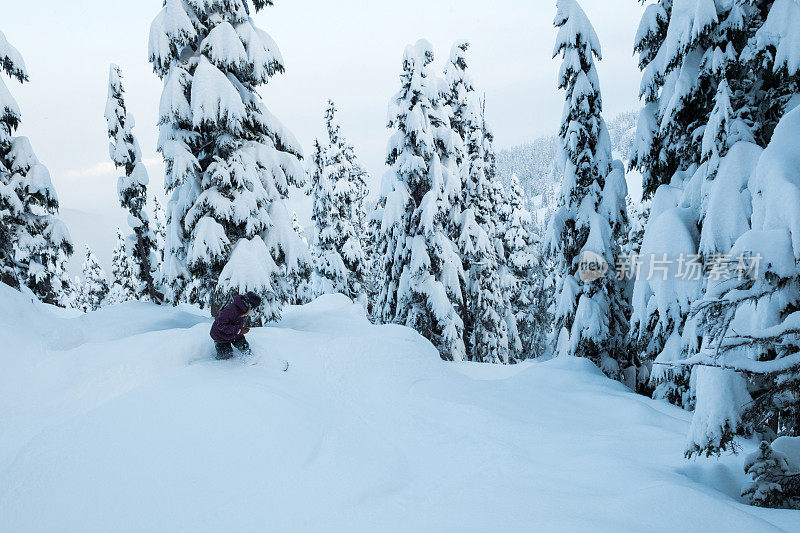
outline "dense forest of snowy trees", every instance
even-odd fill
[[[340,293],[361,304],[373,323],[408,325],[430,341],[444,360],[512,364],[531,358],[582,357],[634,390],[693,412],[686,457],[735,451],[737,436],[755,437],[764,442],[743,464],[750,480],[741,492],[753,505],[800,508],[800,472],[794,472],[781,449],[780,438],[800,438],[800,7],[798,0],[653,0],[647,3],[633,46],[641,72],[641,111],[625,113],[606,124],[596,62],[603,58],[598,36],[577,0],[557,0],[555,53],[560,62],[557,84],[565,95],[559,134],[496,152],[491,123],[469,67],[469,42],[456,41],[437,72],[433,46],[423,38],[403,51],[397,92],[389,100],[386,172],[374,203],[369,203],[368,176],[343,132],[332,100],[325,109],[326,137],[316,140],[306,161],[300,143],[267,107],[257,91],[285,67],[276,43],[254,23],[252,15],[273,4],[270,0],[165,0],[150,29],[149,60],[163,87],[159,109],[158,148],[166,164],[164,208],[152,192],[125,99],[121,68],[111,65],[105,114],[121,209],[128,211],[129,236],[118,230],[110,279],[87,246],[82,279],[68,279],[65,264],[74,249],[47,169],[38,160],[27,137],[15,136],[23,116],[6,83],[30,80],[21,53],[0,35],[0,281],[48,303],[88,311],[137,299],[161,305],[193,304],[214,314],[235,295],[254,290],[264,301],[251,318],[253,326],[278,320],[285,305],[303,304],[323,294]],[[308,237],[287,202],[292,186],[306,191],[313,205]],[[641,175],[644,199],[630,199],[625,175]]]

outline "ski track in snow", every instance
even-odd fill
[[[432,346],[406,327],[369,325],[360,307],[339,296],[324,297],[302,308],[288,308],[280,325],[255,329],[249,335],[256,361],[213,361],[208,318],[189,310],[128,303],[77,317],[28,302],[20,295],[0,286],[0,377],[0,531],[528,531],[543,530],[576,531],[775,531],[800,529],[800,512],[754,508],[742,504],[737,495],[744,477],[741,456],[685,461],[682,456],[690,414],[634,394],[604,376],[586,360],[558,359],[508,367],[441,362]],[[281,358],[291,363],[286,373],[274,365]],[[742,443],[747,452],[755,443]]]

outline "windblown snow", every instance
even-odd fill
[[[586,359],[566,358],[508,366],[442,362],[435,348],[410,328],[370,325],[360,308],[342,296],[325,296],[306,306],[288,308],[281,323],[253,330],[249,336],[256,353],[252,361],[213,362],[208,318],[191,308],[164,308],[142,303],[125,303],[85,314],[45,307],[0,284],[0,531],[491,531],[580,530],[767,531],[800,529],[798,512],[757,508],[742,504],[738,494],[744,478],[740,458],[682,460],[691,413],[645,398],[606,378]],[[280,372],[272,363],[282,358],[292,363],[289,373]],[[755,450],[755,443],[743,442],[744,452]]]

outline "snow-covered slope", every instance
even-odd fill
[[[330,296],[288,311],[279,326],[254,330],[249,337],[257,353],[254,367],[240,361],[212,362],[207,318],[191,311],[131,303],[80,316],[45,308],[0,285],[0,531],[493,531],[578,530],[763,531],[800,529],[800,512],[755,509],[739,503],[741,458],[687,462],[681,458],[689,417],[683,411],[633,394],[603,376],[585,360],[565,359],[507,367],[444,363],[430,344],[408,328],[370,325],[359,308],[342,297]],[[269,364],[277,357],[291,361],[291,370],[284,374]]]

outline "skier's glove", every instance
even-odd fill
[[[242,335],[246,335],[250,330],[250,328],[245,326],[245,327],[242,328],[241,333]]]

